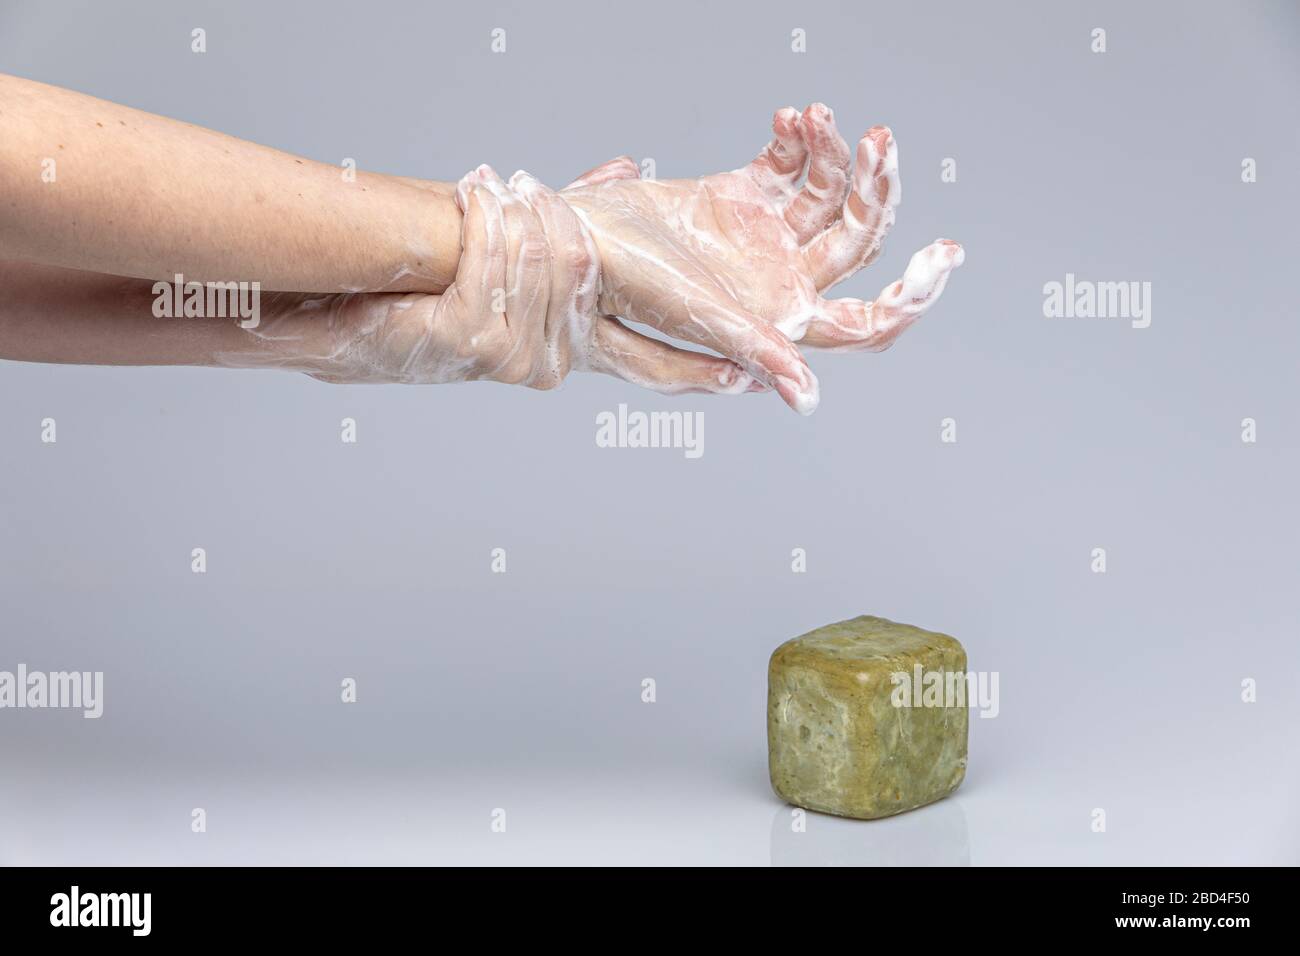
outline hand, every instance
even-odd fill
[[[759,381],[772,384],[791,406],[807,415],[818,402],[818,384],[791,341],[827,348],[883,350],[940,295],[950,272],[964,260],[958,244],[942,239],[913,256],[903,278],[888,287],[876,301],[822,298],[820,293],[875,259],[900,197],[896,147],[889,129],[873,127],[857,145],[857,170],[850,188],[850,156],[827,107],[815,103],[800,114],[789,108],[778,111],[772,123],[775,137],[751,164],[739,170],[691,180],[649,181],[634,179],[635,164],[625,158],[595,169],[562,193],[579,213],[596,243],[603,264],[599,310],[645,323],[734,359]]]
[[[606,372],[658,391],[730,393],[762,389],[741,368],[724,358],[685,351],[627,329],[615,319],[596,314],[598,263],[594,245],[571,209],[555,193],[523,171],[513,175],[508,186],[489,167],[481,166],[460,180],[456,199],[463,212],[461,261],[453,284],[441,295],[366,294],[343,297],[330,306],[325,347],[319,357],[306,359],[303,366],[315,377],[328,382],[444,383],[484,379],[545,389],[556,387],[572,368]],[[277,336],[274,326],[258,333],[266,337]]]

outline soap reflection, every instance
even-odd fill
[[[807,811],[802,812],[803,833],[798,831],[799,820],[794,807],[784,806],[776,812],[771,825],[771,865],[776,866],[970,866],[969,832],[965,815],[959,800],[948,798],[922,808],[892,817],[869,821],[853,820]]]

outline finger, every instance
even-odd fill
[[[462,252],[454,281],[443,296],[454,299],[467,316],[487,314],[492,307],[492,288],[505,288],[507,257],[503,213],[495,196],[483,186],[479,169],[475,169],[458,180],[456,193],[457,203],[464,215],[462,222]]]
[[[524,171],[518,171],[510,178],[509,185],[532,209],[539,219],[552,251],[551,268],[551,292],[546,312],[544,337],[546,352],[543,374],[531,384],[535,387],[548,388],[558,385],[568,372],[576,348],[586,348],[591,336],[598,290],[599,262],[595,245],[570,207],[552,190]]]
[[[745,311],[710,300],[695,301],[687,300],[684,304],[687,320],[665,329],[669,334],[711,349],[736,362],[754,377],[775,389],[789,406],[801,415],[811,415],[819,401],[819,383],[797,347],[783,334],[768,322]]]
[[[467,381],[483,377],[496,362],[485,349],[478,347],[474,339],[483,317],[491,314],[494,289],[505,287],[507,280],[507,251],[501,211],[496,197],[482,185],[480,172],[477,168],[461,178],[456,189],[457,202],[464,214],[462,221],[462,251],[454,280],[438,299],[434,312],[414,346],[409,348],[401,373],[406,376],[416,369],[424,369],[424,379],[435,381]],[[436,332],[444,341],[454,341],[460,336],[459,344],[451,350],[433,348]],[[483,360],[485,353],[489,355],[487,365]]]
[[[772,122],[774,137],[744,170],[750,177],[770,198],[784,204],[794,196],[807,164],[808,151],[797,127],[800,114],[792,108],[786,107],[777,111]]]
[[[602,290],[598,305],[605,314],[618,315],[653,326],[667,335],[710,349],[739,364],[753,377],[775,388],[784,400],[802,415],[812,414],[819,400],[818,382],[795,344],[771,323],[743,309],[708,275],[686,261],[669,270],[672,280],[670,289],[665,287],[663,250],[649,254],[636,244],[616,239],[602,243]]]
[[[655,391],[668,394],[691,393],[733,394],[769,390],[734,363],[721,357],[680,349],[668,343],[646,336],[627,328],[616,317],[602,316],[596,320],[591,349],[585,356],[584,368],[614,376]]]
[[[901,198],[897,145],[888,127],[877,126],[867,132],[858,143],[853,188],[844,206],[842,217],[827,230],[817,236],[804,249],[805,261],[819,291],[835,285],[872,261],[878,255],[885,236],[895,221],[895,210]]]
[[[607,161],[588,171],[563,188],[566,189],[579,188],[614,180],[629,179],[636,179],[640,177],[640,170],[638,165],[631,157],[624,155]]]
[[[808,176],[803,188],[790,200],[784,211],[784,217],[802,245],[829,226],[840,214],[849,189],[850,152],[847,144],[836,128],[832,111],[822,103],[813,103],[801,114],[797,128],[809,153]]]
[[[940,296],[952,271],[964,262],[964,250],[956,242],[941,239],[915,254],[901,279],[885,289],[874,302],[846,298],[822,301],[818,316],[810,322],[800,344],[827,349],[881,351],[892,345],[899,335],[928,309]]]
[[[508,347],[503,350],[496,367],[487,372],[489,378],[514,384],[527,384],[544,362],[546,312],[550,293],[550,267],[551,251],[540,221],[527,203],[509,189],[490,167],[480,166],[478,170],[482,185],[497,201],[506,248],[506,282],[497,301],[505,306],[501,318],[509,329]]]

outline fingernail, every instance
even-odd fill
[[[958,267],[964,263],[965,254],[964,249],[960,244],[952,240],[942,238],[935,241],[937,245],[943,246],[950,251],[952,268]]]

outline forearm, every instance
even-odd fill
[[[260,295],[254,328],[252,321],[229,318],[157,317],[155,307],[158,298],[151,282],[23,262],[0,260],[0,359],[67,364],[122,365],[178,365],[284,369],[327,374],[349,323],[358,319],[358,310],[397,296],[355,296],[344,294],[269,293]]]
[[[0,75],[0,256],[117,275],[170,281],[179,273],[188,281],[259,281],[263,288],[292,291],[443,291],[453,278],[460,253],[460,217],[450,185],[360,172],[349,182],[341,168],[300,158],[210,130],[31,81]]]

